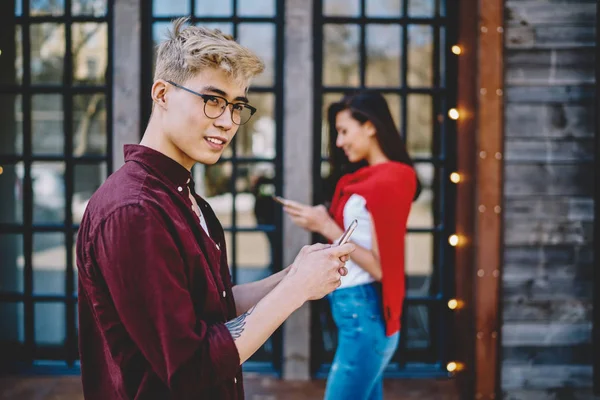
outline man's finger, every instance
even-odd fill
[[[327,249],[331,247],[333,247],[329,244],[318,243],[311,245],[308,250],[308,252],[312,252]]]
[[[340,258],[353,252],[356,248],[356,246],[352,243],[346,243],[346,244],[339,246],[332,246],[330,250],[331,254],[338,258]]]
[[[341,276],[346,276],[348,273],[348,271],[346,267],[340,267],[338,271]]]

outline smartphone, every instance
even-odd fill
[[[273,200],[274,200],[278,203],[284,206],[286,205],[287,201],[287,200],[279,196],[272,196]]]
[[[349,239],[352,234],[356,228],[358,224],[358,222],[355,218],[344,233],[340,239],[338,243],[340,246],[348,242]]]

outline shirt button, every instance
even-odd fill
[[[223,298],[227,297],[226,296],[226,291],[223,291],[222,294]]]
[[[184,189],[180,186],[176,189],[180,192],[184,191],[182,190]]]

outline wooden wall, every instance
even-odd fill
[[[593,216],[593,187],[595,80],[595,44],[596,0],[507,0],[505,6],[505,116],[504,247],[502,300],[503,310],[501,386],[505,399],[592,399],[592,334]]]

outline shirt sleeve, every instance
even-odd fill
[[[125,329],[158,376],[170,389],[173,394],[184,393],[186,398],[195,393],[200,394],[209,387],[217,385],[227,380],[233,381],[240,368],[239,353],[229,331],[224,324],[209,324],[196,317],[189,290],[182,255],[158,210],[138,205],[130,205],[117,210],[105,220],[94,237],[92,244],[97,266],[105,281],[116,311]],[[102,331],[109,330],[111,326],[102,326]]]

